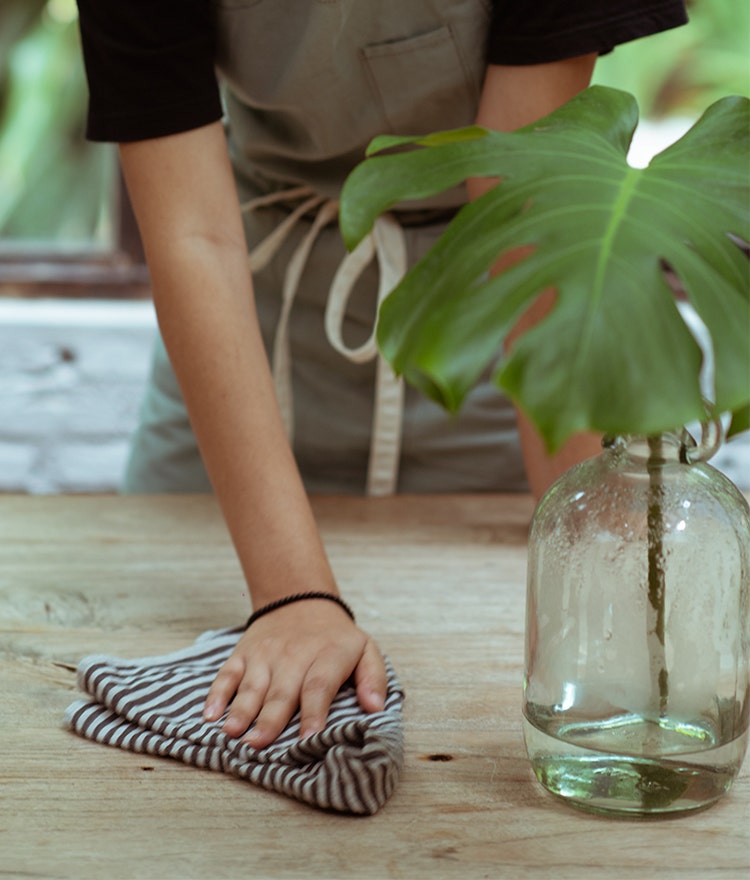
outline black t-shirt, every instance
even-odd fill
[[[121,0],[112,3],[101,0],[78,0],[83,50],[90,92],[87,138],[105,141],[131,141],[173,134],[218,120],[223,115],[214,66],[214,37],[209,0]],[[687,20],[683,0],[547,0],[527,4],[493,0],[493,14],[488,38],[487,63],[514,65],[540,64],[592,53],[604,54],[620,44],[684,24]]]

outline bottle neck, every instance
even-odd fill
[[[675,463],[686,463],[685,446],[680,436],[671,432],[667,432],[649,437],[639,435],[620,435],[605,438],[602,445],[617,455],[645,465],[649,461],[660,464]]]
[[[712,420],[700,425],[701,436],[698,443],[687,429],[676,431],[669,431],[650,436],[636,435],[620,435],[604,438],[603,446],[619,456],[626,457],[636,463],[655,465],[678,464],[689,464],[708,460],[719,448],[723,440],[723,427],[718,420]]]

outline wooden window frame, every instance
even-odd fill
[[[14,249],[12,243],[3,245],[0,251],[0,297],[80,299],[149,299],[151,295],[149,275],[139,234],[121,171],[117,179],[113,207],[115,233],[113,247],[109,250],[82,247],[76,250],[48,248]]]

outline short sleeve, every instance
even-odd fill
[[[688,20],[683,0],[606,0],[579,0],[573,4],[568,0],[536,0],[532,4],[495,0],[488,46],[488,63],[515,65],[541,64],[594,53],[605,54],[621,44],[685,24]]]
[[[199,127],[221,118],[222,109],[214,67],[214,35],[208,3],[201,0],[77,0],[83,53],[89,87],[89,107],[86,136],[91,140],[124,142],[164,136]]]

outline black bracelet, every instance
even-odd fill
[[[348,615],[355,622],[354,613],[347,603],[339,597],[329,593],[312,591],[310,592],[300,593],[287,596],[274,601],[262,607],[253,613],[249,618],[245,626],[245,629],[249,628],[255,621],[266,614],[286,605],[305,600],[312,599],[322,599],[331,601],[337,603]]]

